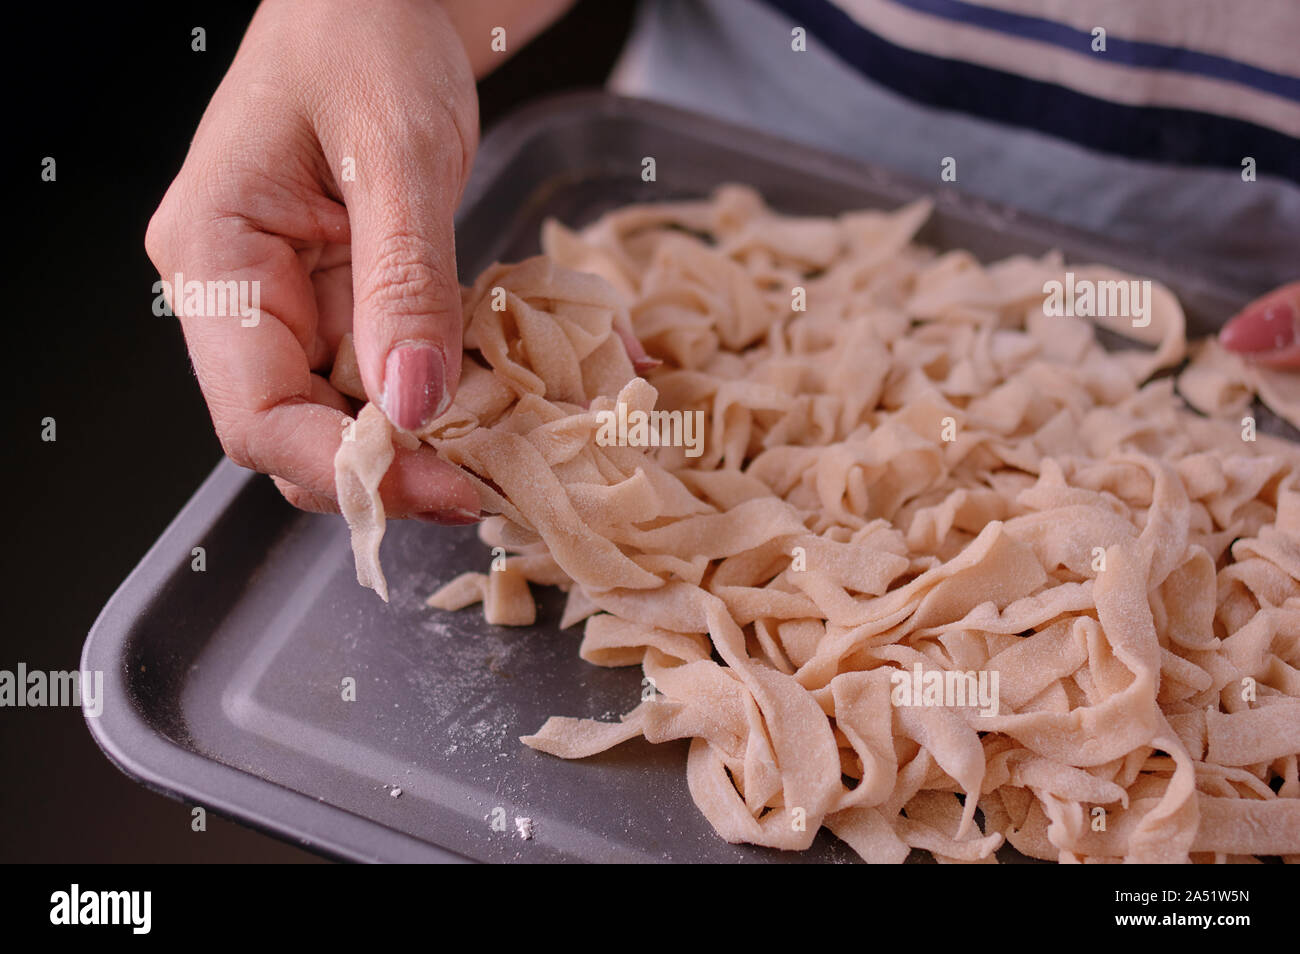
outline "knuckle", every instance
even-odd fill
[[[395,233],[383,242],[369,276],[362,300],[365,305],[401,315],[413,315],[426,313],[436,308],[440,297],[446,286],[447,277],[432,263],[438,259],[432,242],[409,233]]]
[[[171,215],[165,199],[150,218],[145,233],[144,246],[151,263],[160,271],[165,268],[165,262],[168,252]]]

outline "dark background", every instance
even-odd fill
[[[221,456],[176,324],[151,314],[155,273],[142,248],[146,223],[182,161],[203,109],[231,60],[256,3],[212,0],[204,3],[141,3],[66,9],[54,3],[9,8],[7,162],[12,163],[6,270],[4,462],[3,634],[0,638],[0,670],[77,670],[83,639],[106,601]],[[207,832],[191,833],[189,807],[145,790],[114,769],[93,742],[78,708],[0,709],[0,862],[314,861],[313,855],[209,814]],[[480,84],[480,115],[485,129],[509,109],[545,92],[602,84],[629,30],[633,8],[629,0],[581,0],[567,16]],[[57,420],[57,442],[42,442],[40,421],[47,416]],[[190,50],[192,27],[207,29],[207,52]],[[48,155],[57,161],[57,181],[41,181],[41,161]]]

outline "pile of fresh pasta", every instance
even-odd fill
[[[990,863],[1005,843],[1027,856],[1064,862],[1207,862],[1300,859],[1300,451],[1256,430],[1248,408],[1257,392],[1295,420],[1291,389],[1205,344],[1181,376],[1155,375],[1187,357],[1183,312],[1167,289],[1153,285],[1149,325],[1098,321],[1146,347],[1105,351],[1088,319],[1046,316],[1044,286],[1067,268],[1058,257],[1015,257],[986,266],[964,251],[938,253],[912,241],[930,211],[926,203],[819,219],[777,215],[750,189],[730,185],[703,201],[620,208],[579,232],[548,222],[541,257],[488,269],[464,295],[466,365],[454,404],[420,435],[396,433],[374,405],[364,407],[335,464],[361,582],[387,593],[377,554],[385,520],[377,489],[397,445],[424,440],[475,480],[487,514],[480,537],[509,555],[502,566],[456,577],[428,601],[446,611],[481,601],[490,623],[532,624],[531,582],[567,591],[563,627],[584,623],[581,657],[598,666],[641,666],[656,691],[615,723],[558,715],[522,741],[559,758],[585,758],[629,739],[690,740],[685,774],[695,803],[724,840],[805,850],[823,826],[870,862],[901,862],[916,848],[940,861]],[[703,412],[703,452],[597,441],[600,423],[622,403],[624,410]],[[345,348],[332,379],[346,393],[363,393]],[[997,703],[944,693],[985,676]],[[1078,278],[1129,279],[1105,268],[1070,266]]]

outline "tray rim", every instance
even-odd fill
[[[134,706],[122,664],[134,623],[175,568],[165,555],[195,538],[194,530],[210,529],[222,513],[259,475],[223,458],[209,474],[105,605],[86,638],[80,664],[83,671],[103,671],[105,697],[125,700],[127,704],[105,707],[97,718],[84,714],[91,736],[112,764],[151,791],[210,811],[317,854],[337,860],[360,862],[386,861],[449,863],[468,863],[472,860],[448,849],[438,847],[341,808],[187,749],[156,730]]]
[[[136,621],[175,569],[171,556],[177,546],[210,529],[230,505],[259,475],[224,458],[216,465],[106,603],[85,638],[80,663],[84,671],[103,671],[105,697],[123,699],[126,704],[106,707],[97,718],[83,713],[92,738],[115,767],[151,791],[210,811],[324,857],[351,862],[474,863],[470,858],[183,747],[156,730],[136,707],[122,665]],[[1123,257],[1158,275],[1175,275],[1180,291],[1246,300],[1254,293],[1221,277],[1193,271],[1136,245],[1108,241],[1095,233],[1067,226],[970,195],[952,187],[939,187],[877,166],[664,103],[621,96],[597,89],[568,91],[539,98],[508,113],[483,136],[473,171],[456,217],[457,224],[470,215],[505,168],[535,136],[550,131],[556,123],[630,119],[681,129],[698,140],[768,147],[778,153],[798,150],[801,167],[815,178],[869,182],[874,189],[898,194],[900,202],[923,194],[934,198],[936,212],[951,209],[988,217],[990,226],[1014,223],[1016,229],[1050,245],[1059,242],[1100,253],[1100,260]]]
[[[1240,305],[1273,289],[1252,287],[1230,277],[1158,252],[1143,243],[1110,239],[1097,232],[1062,222],[966,191],[958,184],[938,183],[749,126],[657,100],[630,97],[600,89],[574,89],[539,97],[508,112],[484,135],[471,179],[462,195],[462,209],[473,206],[529,139],[557,122],[631,118],[685,131],[692,137],[734,149],[737,141],[754,148],[780,153],[798,152],[801,171],[806,170],[810,176],[869,184],[874,190],[894,193],[899,203],[926,196],[934,202],[932,216],[949,211],[962,217],[977,216],[990,228],[1007,225],[1048,246],[1069,245],[1097,258],[1072,257],[1075,262],[1093,261],[1104,265],[1108,259],[1125,259],[1124,270],[1176,286],[1179,298],[1196,295],[1237,300]]]

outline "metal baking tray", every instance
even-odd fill
[[[424,608],[423,598],[461,571],[488,567],[489,555],[472,528],[442,529],[407,521],[391,523],[381,551],[393,599],[389,605],[357,584],[343,520],[298,512],[283,502],[269,480],[226,462],[219,464],[104,608],[85,642],[82,667],[104,672],[104,710],[87,722],[98,744],[120,769],[153,790],[209,809],[334,858],[357,861],[818,862],[857,860],[852,850],[825,832],[805,854],[727,844],[717,837],[690,800],[684,772],[686,744],[628,743],[597,757],[570,763],[530,750],[517,741],[553,714],[615,719],[641,700],[640,668],[601,669],[578,659],[579,631],[559,631],[559,594],[541,591],[538,623],[526,628],[490,627],[476,609],[451,614]],[[514,114],[484,138],[457,222],[458,262],[465,283],[492,262],[536,254],[541,223],[550,215],[576,227],[623,203],[702,196],[725,181],[750,183],[780,210],[825,215],[860,207],[893,207],[925,193],[936,198],[936,212],[920,239],[939,248],[965,247],[984,259],[1059,248],[1071,262],[1101,261],[1164,281],[1181,296],[1194,330],[1214,329],[1244,301],[1244,292],[1121,247],[943,189],[674,108],[593,92],[549,98]],[[658,182],[641,181],[641,159],[656,157]],[[206,571],[191,570],[192,548],[205,549]],[[356,701],[342,700],[343,678],[355,679]],[[532,839],[521,838],[515,820],[531,819]]]

